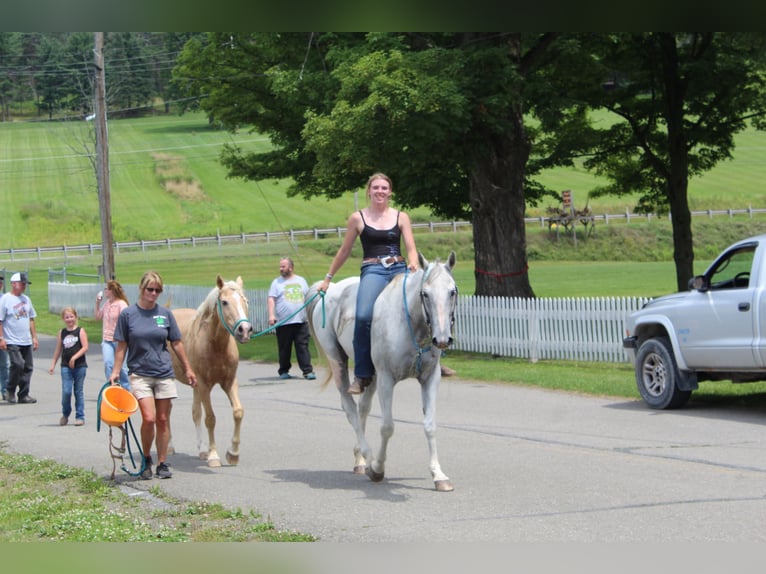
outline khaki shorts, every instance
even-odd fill
[[[176,380],[172,378],[161,379],[131,374],[129,377],[130,386],[132,394],[139,400],[149,397],[153,397],[156,399],[173,399],[178,397]]]

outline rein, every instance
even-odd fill
[[[431,346],[420,347],[417,340],[414,330],[407,300],[407,294],[406,289],[407,279],[409,275],[409,268],[405,272],[405,276],[403,282],[403,299],[405,314],[412,341],[417,354],[416,367],[418,375],[422,372],[422,355],[426,352],[430,352]],[[424,272],[423,278],[421,282],[421,295],[422,293],[422,288],[428,276],[433,268],[434,263],[431,263]],[[425,323],[429,323],[428,318]]]

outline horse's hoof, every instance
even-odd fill
[[[227,461],[228,464],[233,465],[237,465],[239,461],[239,455],[234,455],[227,451],[226,457]]]
[[[378,482],[382,481],[384,477],[384,473],[379,473],[372,470],[371,466],[367,466],[365,472],[369,479],[373,482]]]
[[[365,474],[366,470],[366,466],[364,465],[358,465],[353,468],[353,473],[357,475],[361,475]]]
[[[448,480],[438,480],[434,481],[435,487],[437,491],[442,492],[450,492],[454,490],[452,483]]]
[[[208,453],[206,452],[200,452],[199,455],[199,459],[204,461],[208,460]]]
[[[217,458],[215,459],[208,459],[207,464],[209,468],[217,468],[222,466],[221,460]]]

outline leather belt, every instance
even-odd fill
[[[386,256],[388,257],[383,257],[367,258],[362,260],[362,263],[379,263],[387,267],[392,265],[396,263],[405,262],[405,258],[402,256]]]

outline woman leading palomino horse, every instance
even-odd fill
[[[239,360],[238,343],[248,343],[253,329],[248,313],[248,302],[243,289],[242,277],[225,282],[219,274],[216,279],[216,285],[197,309],[175,309],[173,314],[179,326],[188,358],[197,379],[197,384],[194,388],[192,414],[197,434],[199,456],[211,467],[221,467],[221,462],[214,436],[216,419],[210,398],[213,387],[218,383],[229,398],[232,408],[234,427],[231,445],[226,454],[226,461],[232,465],[238,464],[241,426],[244,411],[238,395],[238,382],[236,377]],[[183,367],[174,355],[173,364],[177,379],[186,383]],[[204,407],[207,436],[203,431],[201,423],[202,406]]]
[[[396,383],[408,378],[416,378],[420,384],[424,418],[424,429],[429,449],[429,467],[437,491],[452,491],[454,486],[442,470],[438,459],[436,443],[436,399],[441,378],[440,359],[442,351],[451,345],[457,289],[452,273],[456,260],[455,252],[451,252],[446,262],[429,262],[418,252],[419,269],[413,273],[407,272],[395,276],[376,299],[371,326],[371,354],[376,373],[370,385],[359,397],[358,406],[349,392],[349,361],[354,359],[353,339],[356,301],[360,277],[353,277],[334,283],[319,282],[313,285],[307,297],[309,302],[307,312],[312,333],[319,348],[328,360],[329,372],[323,386],[333,378],[340,395],[343,410],[356,435],[354,473],[365,472],[372,481],[381,481],[384,476],[388,442],[394,433],[392,407],[393,391]],[[366,422],[376,388],[378,393],[382,419],[380,449],[375,457],[365,437]],[[323,305],[315,294],[320,287],[326,288]]]

